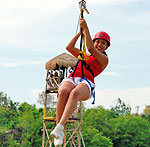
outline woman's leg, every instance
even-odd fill
[[[56,123],[58,124],[60,120],[62,115],[67,101],[70,93],[75,86],[74,85],[74,84],[68,81],[64,81],[61,85],[58,90],[58,97],[56,107]]]
[[[89,98],[90,94],[90,92],[88,86],[84,83],[82,83],[80,84],[73,89],[70,93],[68,100],[66,102],[65,108],[62,115],[61,119],[60,119],[59,123],[64,126],[67,121],[72,114],[76,108],[77,107],[77,103],[79,100],[82,101],[87,100]]]

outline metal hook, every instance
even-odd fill
[[[88,15],[89,13],[89,12],[86,7],[86,1],[83,0],[79,2],[80,11],[82,8],[85,10]]]

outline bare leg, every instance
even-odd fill
[[[59,87],[58,94],[58,98],[56,106],[56,123],[58,124],[60,120],[64,110],[66,104],[70,93],[71,91],[75,86],[70,82],[66,81],[67,82],[63,82],[61,86]]]
[[[72,114],[76,108],[77,107],[77,103],[79,100],[83,101],[88,99],[90,95],[90,93],[89,89],[87,85],[83,83],[80,84],[71,91],[68,99],[66,103],[65,108],[59,123],[63,125],[64,126],[67,121]]]

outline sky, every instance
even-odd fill
[[[76,32],[80,10],[79,12],[78,0],[59,0],[55,1],[49,0],[7,0],[3,1],[0,1],[0,76],[0,91],[4,92],[13,100],[20,103],[27,102],[30,104],[37,104],[38,94],[45,90],[45,80],[46,76],[45,63],[51,59],[65,52],[66,53],[65,47]],[[96,86],[96,105],[91,105],[92,100],[91,99],[86,102],[86,106],[89,108],[101,105],[106,109],[116,105],[117,101],[117,98],[121,98],[126,104],[132,107],[132,111],[136,112],[137,105],[139,108],[138,112],[142,113],[146,105],[150,105],[150,70],[149,66],[150,60],[150,49],[149,45],[150,41],[150,18],[149,20],[150,12],[150,1],[146,0],[86,0],[86,6],[90,13],[90,14],[83,13],[87,23],[92,37],[99,31],[104,30],[111,36],[111,45],[107,51],[109,62],[108,66],[102,74],[95,78]]]

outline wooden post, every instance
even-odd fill
[[[42,147],[44,147],[45,141],[45,129],[44,124],[45,126],[45,120],[43,120],[43,130],[42,143]]]
[[[80,138],[81,138],[80,134],[81,130],[81,113],[82,103],[81,100],[79,105],[80,117],[79,123],[78,136],[78,147],[82,146],[81,145],[81,142]]]
[[[61,75],[60,72],[60,64],[59,67],[59,75],[58,84],[60,84]]]

